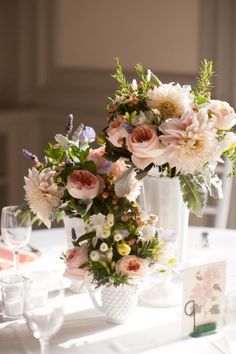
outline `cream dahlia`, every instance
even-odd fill
[[[63,188],[57,186],[53,179],[55,172],[49,169],[45,169],[41,171],[41,172],[34,168],[29,171],[28,177],[25,177],[25,184],[24,188],[26,193],[25,198],[29,204],[31,209],[46,226],[50,228],[51,224],[51,220],[54,209],[57,208],[60,202],[60,198],[63,192]]]
[[[181,171],[185,173],[194,173],[195,171],[202,172],[204,165],[208,162],[214,166],[219,159],[222,152],[222,147],[217,139],[216,134],[213,128],[214,126],[214,120],[209,120],[207,109],[202,109],[197,113],[193,111],[185,113],[180,119],[174,118],[169,119],[160,125],[159,129],[163,134],[160,138],[162,142],[166,145],[166,149],[165,153],[168,157],[168,161],[171,167],[176,167],[177,172]]]

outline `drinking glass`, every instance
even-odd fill
[[[29,282],[26,288],[25,301],[24,316],[26,319],[28,327],[32,332],[34,337],[39,339],[40,344],[41,354],[49,354],[49,342],[51,337],[59,330],[63,323],[64,319],[63,306],[64,294],[62,282],[55,274],[51,274],[46,279],[33,282]]]
[[[24,214],[24,209],[20,206],[7,206],[2,209],[1,216],[1,234],[2,232],[4,242],[8,245],[13,252],[14,258],[14,262],[16,273],[19,273],[19,249],[26,245],[30,237],[31,231],[31,219],[29,214]]]

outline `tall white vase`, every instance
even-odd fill
[[[176,237],[177,251],[177,261],[179,266],[182,267],[185,260],[188,229],[189,211],[186,205],[183,201],[178,177],[171,178],[167,177],[160,177],[150,174],[143,179],[143,207],[147,214],[152,213],[158,215],[158,227],[163,228],[172,238]]]

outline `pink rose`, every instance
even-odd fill
[[[153,163],[157,165],[160,165],[167,162],[163,155],[164,149],[162,145],[159,141],[155,131],[151,126],[145,125],[140,125],[134,129],[132,133],[128,135],[127,142],[128,149],[132,154],[131,159],[135,166],[143,170],[150,164]]]
[[[80,267],[88,261],[88,251],[87,242],[80,247],[76,247],[72,249],[67,250],[66,263],[66,268],[65,275],[70,277],[71,276],[77,277],[80,279],[85,279],[85,278],[88,273],[89,272],[85,269]]]
[[[105,154],[105,150],[103,148],[99,148],[94,150],[93,150],[89,153],[88,160],[93,161],[95,164],[97,169],[97,173],[104,174],[108,172],[110,170],[112,163],[102,156]]]
[[[95,197],[99,194],[100,190],[100,183],[98,177],[97,177],[88,171],[84,170],[74,170],[67,178],[67,183],[66,187],[70,195],[75,198],[83,200],[96,198]]]
[[[233,127],[236,123],[236,115],[234,110],[227,102],[218,100],[211,100],[210,103],[207,108],[209,109],[216,118],[216,120],[215,127],[220,130],[226,130]]]
[[[110,174],[116,177],[117,178],[121,176],[127,169],[127,166],[123,160],[118,160],[117,162],[113,163],[112,164],[110,172]]]
[[[133,282],[138,281],[138,280],[146,275],[148,267],[148,263],[147,260],[141,259],[134,255],[128,255],[130,256],[125,256],[120,259],[116,264],[116,273],[121,274],[127,274],[129,278],[130,281]]]
[[[108,128],[107,129],[108,140],[115,146],[117,147],[121,147],[122,146],[123,138],[127,138],[128,137],[128,133],[124,127],[124,120],[122,116],[119,116],[115,121],[111,122]]]

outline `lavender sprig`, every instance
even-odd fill
[[[77,236],[76,237],[76,232],[74,228],[72,228],[71,231],[71,236],[73,240],[76,240]]]
[[[132,128],[128,123],[124,123],[123,126],[125,130],[129,133],[133,132],[132,131]]]
[[[26,149],[22,149],[22,154],[23,152],[24,157],[29,158],[33,160],[35,160],[37,158],[36,155],[32,154],[31,152]]]
[[[68,119],[65,131],[66,131],[67,136],[72,132],[73,126],[73,114],[69,114],[68,117]]]

